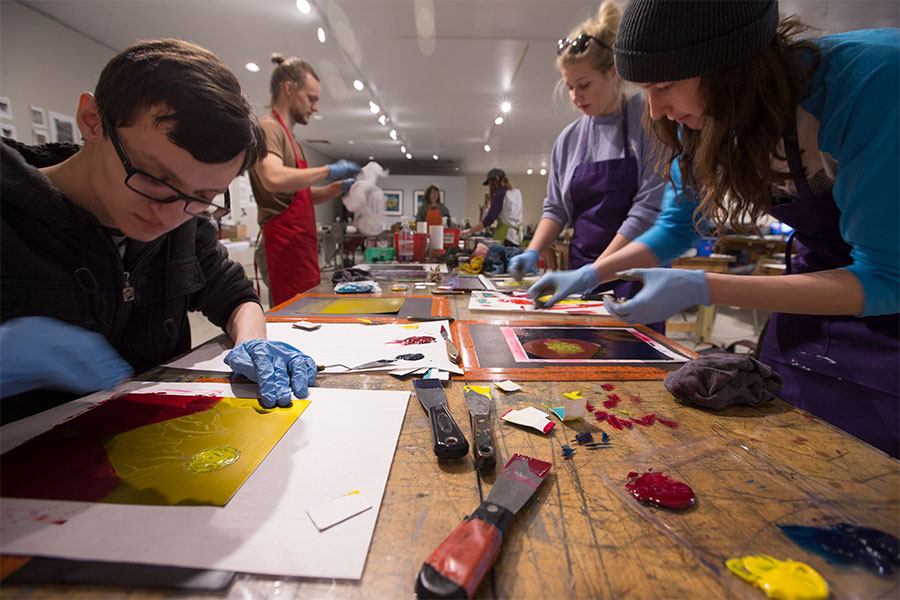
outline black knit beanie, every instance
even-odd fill
[[[624,10],[613,49],[618,73],[624,80],[640,83],[652,83],[682,80],[714,73],[735,66],[767,46],[775,34],[779,19],[777,0],[631,0]]]

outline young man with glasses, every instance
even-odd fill
[[[226,361],[235,371],[259,383],[263,407],[289,406],[292,391],[302,398],[315,378],[314,361],[286,344],[266,340],[265,322],[258,298],[240,266],[229,260],[210,220],[229,212],[228,183],[265,154],[265,138],[231,70],[209,51],[180,40],[143,42],[115,56],[102,71],[94,94],[82,93],[75,115],[84,145],[58,144],[30,147],[6,139],[1,146],[0,247],[0,397],[48,388],[79,394],[112,387],[134,372],[143,372],[191,348],[187,310],[198,310],[226,331],[236,344]],[[30,395],[29,402],[4,402],[2,418],[7,421],[26,403],[24,413],[61,399],[44,393]]]

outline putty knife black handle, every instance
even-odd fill
[[[464,457],[467,453],[469,448],[468,443],[458,426],[448,411],[445,403],[427,409],[430,421],[434,443],[433,450],[435,455],[440,459],[456,459]]]
[[[488,414],[471,414],[471,424],[474,436],[473,445],[473,454],[476,468],[480,471],[484,472],[493,470],[496,465],[496,460],[494,448],[495,444],[489,416]]]

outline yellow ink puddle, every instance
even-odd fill
[[[771,598],[778,600],[807,600],[826,599],[829,594],[828,585],[819,573],[806,564],[790,560],[782,561],[767,555],[758,555],[739,558],[732,558],[726,561],[727,568],[739,577],[761,589]]]

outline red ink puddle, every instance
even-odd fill
[[[645,426],[651,426],[656,419],[656,415],[651,413],[643,417],[637,418],[632,417],[631,420],[635,423]]]
[[[616,387],[611,384],[606,383],[601,385],[602,388],[607,391],[610,391],[614,389]]]
[[[631,395],[630,398],[629,398],[631,402],[636,403],[640,403],[644,400],[639,396],[635,395]]]
[[[436,341],[435,337],[425,335],[427,336],[414,336],[410,337],[400,340],[390,341],[385,343],[392,344],[401,344],[405,346],[411,345],[415,345],[431,343]]]
[[[609,414],[604,411],[597,410],[594,413],[597,422],[601,422],[607,419],[609,415]]]
[[[617,406],[619,402],[619,401],[618,397],[614,398],[611,397],[615,395],[611,395],[610,399],[607,400],[602,403],[605,408],[613,408]]]
[[[635,471],[628,474],[629,483],[625,487],[638,501],[672,509],[684,509],[693,505],[696,500],[693,490],[686,484],[670,478],[661,473],[648,471],[639,477]]]
[[[515,461],[519,459],[527,459],[530,470],[538,477],[543,478],[549,471],[552,465],[550,463],[516,453],[509,460],[505,465],[504,469],[510,466]]]

